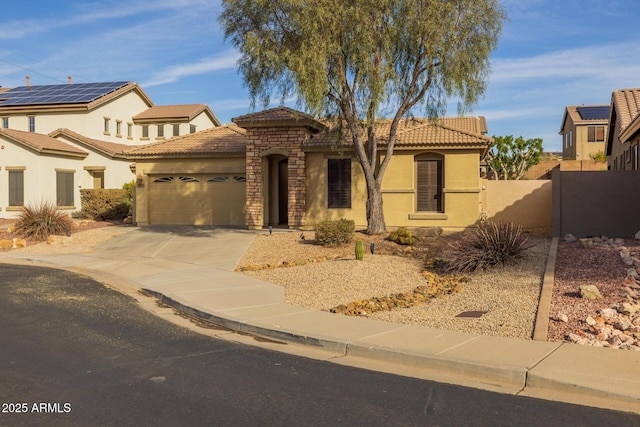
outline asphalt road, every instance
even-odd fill
[[[458,426],[556,426],[640,426],[640,416],[623,413],[488,392],[351,368],[212,338],[177,326],[142,310],[134,300],[87,278],[57,270],[0,264],[0,425],[175,426],[277,425]]]

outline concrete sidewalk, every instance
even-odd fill
[[[640,352],[585,347],[574,344],[502,338],[440,330],[337,315],[284,304],[284,289],[280,286],[264,282],[232,272],[256,234],[247,230],[186,227],[145,227],[136,228],[97,247],[93,253],[49,255],[4,253],[0,255],[0,262],[19,262],[79,271],[105,282],[123,281],[186,313],[235,331],[314,347],[330,353],[329,359],[334,362],[509,393],[564,401],[632,412],[640,414]]]

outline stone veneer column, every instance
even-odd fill
[[[302,145],[307,137],[307,131],[305,127],[292,127],[259,127],[246,129],[246,220],[248,228],[261,228],[263,224],[263,204],[262,175],[268,171],[262,171],[262,154],[268,150],[277,149],[288,154],[288,224],[291,228],[304,226],[306,206],[306,188],[305,181],[306,173],[305,154],[302,150]]]

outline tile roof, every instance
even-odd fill
[[[288,125],[297,124],[309,126],[318,130],[323,130],[325,127],[321,122],[310,115],[285,106],[273,108],[232,118],[232,121],[242,127],[252,127]]]
[[[463,117],[444,117],[438,119],[441,123],[451,128],[468,131],[475,133],[484,134],[488,133],[488,129],[486,119],[484,116],[467,116]]]
[[[180,119],[191,120],[207,108],[207,104],[184,104],[180,105],[168,105],[152,107],[134,116],[133,115],[133,120],[143,120],[166,119]]]
[[[211,128],[194,133],[181,136],[141,146],[135,147],[127,152],[127,157],[134,158],[155,157],[183,155],[224,154],[244,154],[246,149],[245,140],[245,130],[234,125],[226,125],[224,126]]]
[[[135,147],[130,145],[110,142],[89,138],[68,129],[58,129],[48,134],[51,138],[56,138],[59,136],[65,136],[75,141],[102,152],[113,157],[120,157],[124,158],[124,153],[129,150]]]
[[[38,152],[51,154],[54,153],[60,153],[75,156],[86,157],[88,153],[80,149],[51,137],[47,135],[4,128],[0,130],[0,136],[5,136],[30,148]]]
[[[640,88],[634,89],[623,89],[614,91],[612,95],[612,104],[615,109],[617,119],[619,134],[625,133],[625,131],[640,114]]]
[[[464,129],[453,128],[450,123],[462,124],[476,129],[481,128],[478,124],[483,120],[476,120],[474,125],[474,120],[463,120],[459,118],[449,119],[445,118],[433,121],[428,119],[419,119],[403,120],[398,127],[396,137],[396,147],[477,147],[488,148],[494,140],[480,133]],[[337,133],[322,133],[314,136],[304,145],[308,147],[315,147],[335,145],[337,141]],[[376,132],[379,139],[379,145],[385,145],[390,130],[391,120],[381,120],[376,128]],[[349,133],[343,135],[343,141],[347,144],[351,144]]]

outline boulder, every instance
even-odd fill
[[[440,227],[422,227],[413,231],[416,237],[428,239],[435,239],[441,236],[444,230]]]
[[[583,285],[581,286],[580,287],[580,291],[581,297],[588,300],[593,300],[599,299],[603,298],[598,288],[594,285]]]

